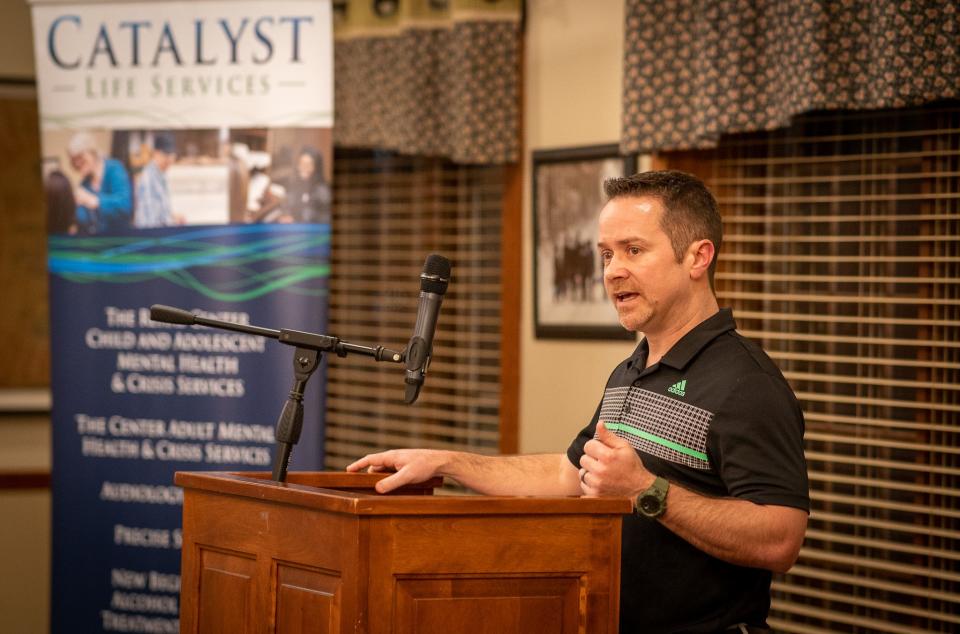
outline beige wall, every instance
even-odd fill
[[[32,26],[27,0],[1,0],[0,5],[0,78],[31,79],[35,78],[32,30]]]
[[[0,490],[0,560],[3,572],[0,576],[0,632],[44,632],[48,630],[50,567],[50,511],[51,499],[49,489]],[[2,414],[0,418],[0,471],[17,471],[42,472],[50,469],[50,420],[45,416]]]
[[[533,329],[531,185],[530,153],[536,150],[619,142],[620,130],[623,39],[623,2],[619,0],[528,0],[524,110],[526,152],[523,243],[524,253],[521,353],[520,451],[525,452],[563,452],[578,430],[590,420],[607,379],[614,366],[629,355],[636,343],[591,341],[537,340]]]

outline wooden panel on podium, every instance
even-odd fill
[[[175,482],[184,488],[184,507],[180,632],[427,634],[433,632],[520,634],[615,633],[617,629],[621,515],[632,510],[628,499],[467,497],[431,495],[437,480],[382,497],[372,489],[383,474],[291,473],[286,484],[270,482],[266,473],[177,473]]]

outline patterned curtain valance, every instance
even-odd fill
[[[335,114],[334,141],[339,146],[389,149],[406,154],[442,156],[459,163],[504,163],[517,161],[519,144],[518,113],[521,0],[335,0]]]
[[[870,109],[908,106],[960,95],[960,6],[953,0],[711,0],[626,0],[625,60],[622,149],[626,153],[714,147],[721,134],[773,129],[787,125],[792,116],[807,111],[825,109]]]

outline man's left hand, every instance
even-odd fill
[[[627,441],[608,430],[603,422],[598,422],[596,437],[587,442],[584,447],[585,452],[580,461],[581,488],[585,496],[596,497],[634,497],[646,489],[653,483],[654,477],[646,468],[634,449]]]

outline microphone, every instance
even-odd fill
[[[436,254],[431,254],[426,259],[421,277],[421,291],[419,297],[419,307],[413,335],[409,341],[405,354],[406,360],[405,384],[406,388],[404,403],[411,404],[416,400],[422,387],[432,354],[432,343],[441,304],[449,282],[451,267],[450,261],[444,257]]]
[[[159,322],[186,325],[192,325],[196,323],[197,316],[193,313],[179,308],[156,304],[151,306],[150,313],[151,320]]]

